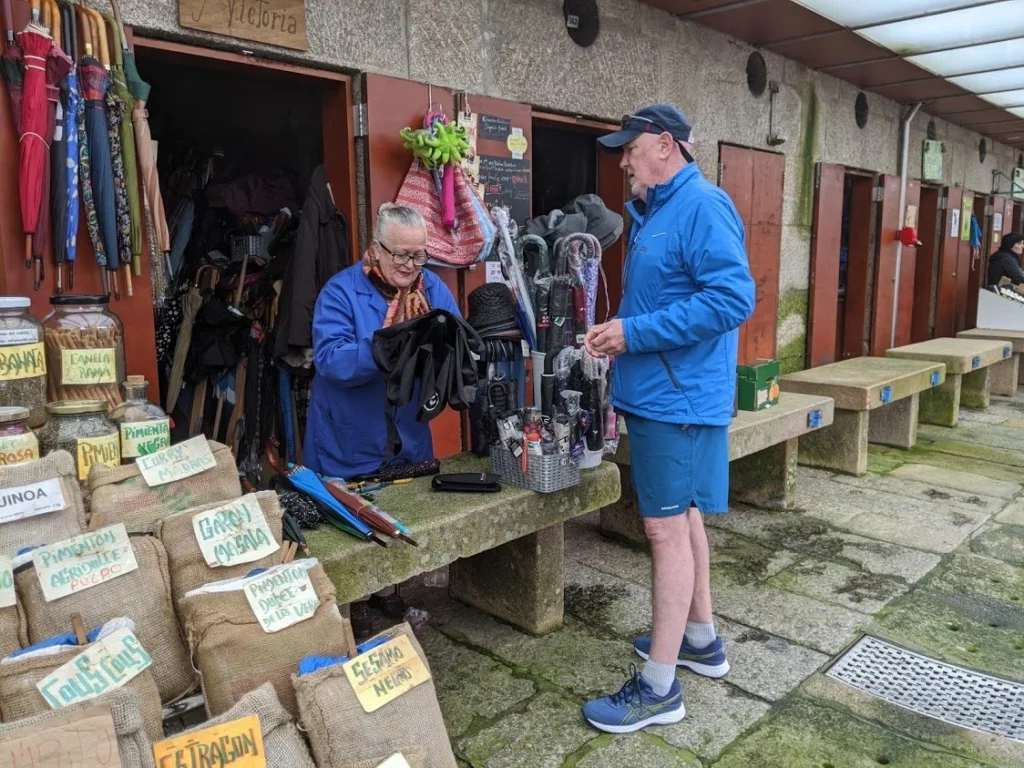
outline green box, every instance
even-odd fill
[[[737,365],[737,377],[738,409],[748,411],[757,411],[765,409],[777,404],[779,400],[780,386],[780,365],[778,360],[757,359],[752,365]]]

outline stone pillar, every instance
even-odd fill
[[[563,525],[559,523],[474,556],[458,560],[451,564],[449,572],[449,592],[452,597],[535,635],[543,634],[559,628],[563,625],[564,551]]]
[[[621,496],[618,501],[601,509],[600,516],[600,530],[608,537],[633,544],[648,545],[642,517],[639,510],[638,501],[632,482],[630,465],[620,465]]]
[[[912,448],[916,444],[919,409],[919,393],[910,396],[884,406],[870,413],[869,441],[875,443],[906,449]]]
[[[795,502],[795,489],[798,452],[798,438],[793,438],[730,463],[730,496],[740,502],[767,509],[791,509]]]
[[[959,413],[962,382],[962,376],[958,374],[947,374],[945,381],[937,387],[933,387],[920,393],[919,412],[919,422],[948,427],[957,427]]]
[[[987,367],[964,374],[961,395],[961,405],[974,409],[987,409],[990,404],[991,380],[990,368]]]
[[[1020,357],[1017,353],[991,366],[991,394],[1006,396],[1016,396],[1019,377],[1019,367]]]
[[[852,411],[835,408],[833,425],[803,435],[799,440],[799,463],[809,466],[822,468],[853,475],[862,475],[867,471],[869,419],[868,411]]]

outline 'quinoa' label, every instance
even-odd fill
[[[0,493],[0,524],[61,510],[68,507],[58,478],[51,478],[27,485],[3,489]]]
[[[252,562],[279,550],[280,546],[275,539],[255,494],[248,494],[233,502],[193,516],[193,526],[197,542],[208,565],[212,567],[227,566]]]
[[[0,437],[0,466],[10,466],[40,459],[39,447],[37,437],[32,431],[19,435]]]
[[[16,593],[13,576],[12,559],[8,556],[0,556],[0,608],[12,607],[16,605]]]
[[[76,440],[77,450],[78,480],[87,480],[91,466],[98,463],[117,468],[121,464],[120,447],[120,436],[115,433],[107,436],[92,438],[80,438]]]
[[[0,347],[0,381],[7,381],[38,377],[46,375],[46,366],[44,345],[39,343],[25,345]]]
[[[117,382],[116,359],[116,348],[100,348],[98,349],[65,349],[61,351],[62,385],[82,385],[111,384]]]
[[[160,419],[156,420],[123,424],[120,426],[121,454],[122,458],[136,458],[140,456],[147,456],[170,446],[170,419]]]
[[[81,592],[137,570],[138,564],[125,525],[119,523],[107,527],[35,549],[31,554],[41,589],[47,602],[52,602],[68,595]]]
[[[22,345],[34,343],[40,341],[39,331],[34,328],[25,328],[23,329],[8,329],[0,330],[0,346]]]

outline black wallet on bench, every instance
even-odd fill
[[[501,492],[500,478],[497,474],[487,473],[457,473],[455,474],[441,474],[433,476],[432,483],[433,490],[455,492]]]

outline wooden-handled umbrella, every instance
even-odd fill
[[[53,32],[53,43],[47,55],[45,88],[47,111],[47,139],[49,151],[45,154],[42,184],[43,191],[40,201],[39,224],[33,240],[33,258],[37,266],[35,286],[38,290],[42,278],[43,258],[52,241],[53,253],[57,253],[58,242],[51,237],[54,216],[59,215],[62,223],[64,214],[63,200],[58,198],[63,187],[62,176],[55,182],[61,186],[56,188],[53,176],[55,162],[61,165],[66,163],[62,132],[58,133],[57,129],[60,100],[60,84],[73,66],[73,62],[60,47],[59,42],[62,27],[59,7],[54,0],[44,0],[44,23],[48,23]],[[58,293],[63,291],[62,272],[58,265],[56,285]],[[55,254],[54,261],[60,263]]]
[[[54,238],[62,237],[64,246],[60,251],[67,265],[69,291],[74,289],[74,265],[77,253],[77,237],[79,222],[79,145],[78,122],[81,99],[78,87],[77,67],[73,65],[61,88],[64,117],[65,161],[63,172],[65,176],[64,217],[65,226],[62,234],[55,230]],[[78,29],[77,16],[74,8],[68,0],[59,0],[58,4],[61,8],[64,21],[63,25],[64,49],[73,62],[77,62],[79,56]]]
[[[116,86],[117,74],[120,70],[121,51],[116,23],[112,18],[98,13],[107,43],[110,78],[105,98],[108,134],[111,151],[118,236],[118,254],[120,263],[125,269],[126,292],[129,297],[133,295],[131,267],[133,253],[132,242],[132,220],[128,192],[127,175],[124,160],[124,145],[122,139],[122,119],[128,115],[128,107],[120,96]],[[134,138],[131,146],[134,153]]]

